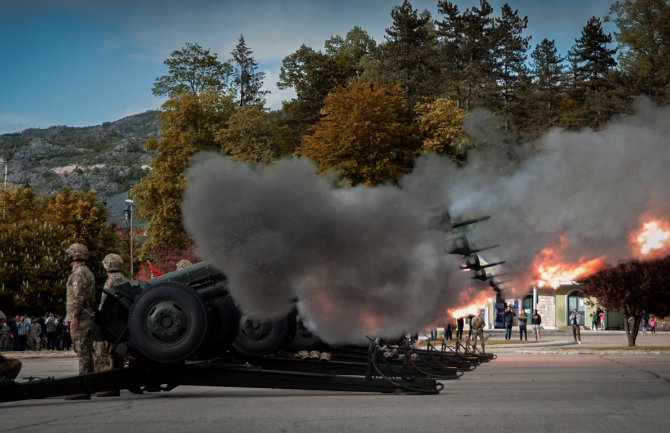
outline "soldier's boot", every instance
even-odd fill
[[[91,398],[90,394],[74,394],[72,395],[68,395],[64,397],[64,400],[90,400]]]
[[[0,380],[14,380],[18,375],[22,367],[21,361],[17,359],[7,358],[0,355]]]
[[[115,390],[113,391],[106,391],[96,392],[95,395],[97,397],[116,397],[120,396],[120,392],[119,390]]]

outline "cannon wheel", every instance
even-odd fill
[[[285,317],[274,319],[256,319],[248,315],[243,315],[240,319],[239,330],[233,344],[233,349],[239,353],[248,356],[262,356],[275,352],[293,338],[297,327],[296,312],[295,309]]]
[[[139,295],[130,308],[128,325],[131,345],[148,359],[156,362],[167,363],[183,361],[193,355],[200,346],[205,338],[207,326],[206,322],[207,316],[205,305],[199,295],[191,288],[181,283],[173,281],[166,281],[149,288]]]
[[[197,354],[198,359],[207,359],[221,355],[230,348],[238,333],[240,321],[240,313],[231,296],[227,295],[215,299],[207,304],[208,317],[207,334],[205,340]]]
[[[323,346],[324,344],[318,336],[314,334],[304,326],[302,319],[298,316],[296,317],[297,325],[297,329],[293,337],[288,344],[288,348],[296,351],[305,350],[315,350]]]

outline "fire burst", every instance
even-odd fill
[[[638,234],[634,235],[634,238],[639,247],[639,251],[643,256],[647,256],[653,253],[659,253],[664,251],[670,247],[670,242],[667,241],[670,239],[670,230],[667,223],[657,220],[653,220],[643,224],[643,227]]]
[[[476,292],[474,288],[469,288],[459,295],[459,301],[463,304],[456,308],[448,309],[445,311],[447,315],[455,318],[466,317],[479,314],[480,311],[486,307],[486,303],[491,297],[491,292],[487,290]]]
[[[556,288],[563,283],[575,281],[594,273],[605,267],[604,258],[602,257],[591,259],[582,257],[576,262],[570,263],[563,261],[563,252],[567,247],[568,243],[566,237],[561,237],[558,247],[548,247],[542,250],[535,262],[535,273],[536,285],[539,287],[547,287]]]

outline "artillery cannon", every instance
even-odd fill
[[[168,391],[180,385],[332,390],[395,393],[399,392],[436,394],[444,387],[438,380],[456,379],[481,363],[491,360],[493,356],[448,348],[445,344],[440,351],[433,347],[422,350],[409,346],[397,345],[391,357],[377,338],[371,341],[369,347],[330,347],[302,327],[295,307],[286,317],[270,320],[262,320],[243,314],[230,295],[225,274],[207,262],[201,262],[147,281],[129,281],[106,289],[106,301],[96,316],[100,338],[112,342],[112,352],[132,360],[123,368],[63,378],[29,379],[25,383],[10,381],[0,382],[0,402],[122,389],[127,389],[134,393]],[[318,349],[332,352],[332,359],[300,359],[292,354],[299,349]],[[460,249],[451,253],[461,253],[470,247],[466,244]],[[472,268],[485,268],[477,262]]]

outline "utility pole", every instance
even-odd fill
[[[126,213],[127,218],[129,222],[129,242],[130,248],[129,252],[130,256],[130,279],[134,278],[134,273],[133,264],[134,260],[133,253],[133,209],[134,201],[131,199],[126,199],[125,202],[128,206]]]

